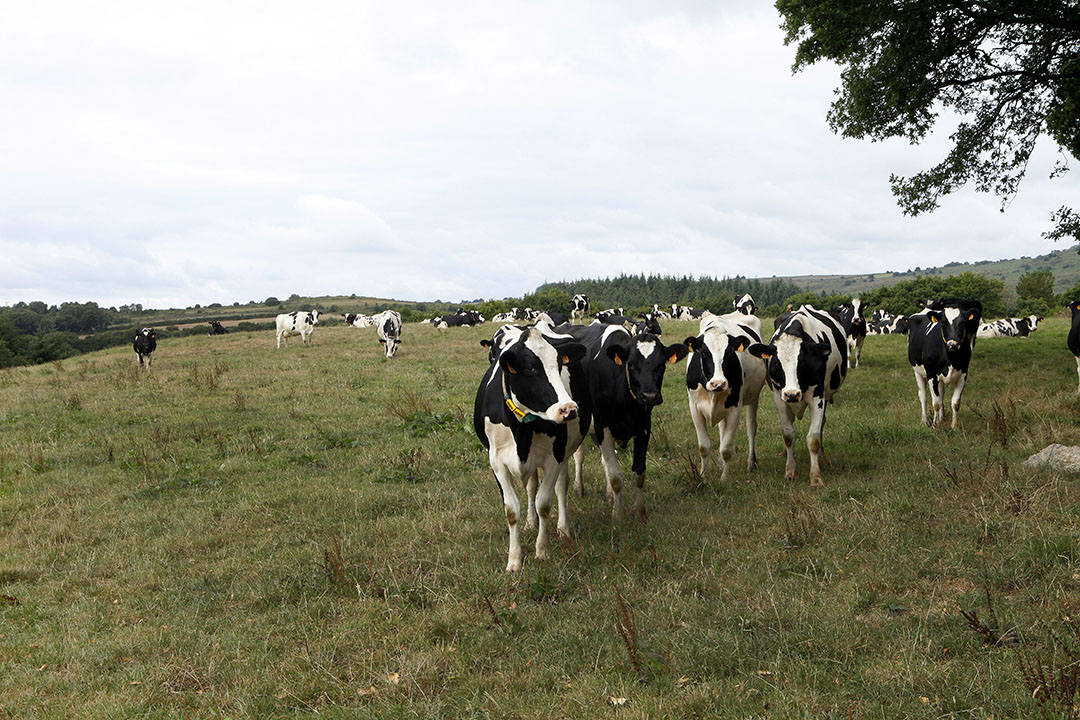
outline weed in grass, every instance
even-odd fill
[[[990,581],[984,567],[983,587],[987,612],[991,625],[987,625],[979,618],[977,610],[973,608],[969,610],[959,609],[959,613],[966,621],[969,628],[978,634],[982,638],[984,646],[1006,646],[1013,647],[1019,645],[1020,641],[1018,634],[1012,629],[1003,630],[995,609]]]
[[[660,677],[670,662],[670,643],[663,655],[651,651],[642,645],[639,636],[634,609],[624,600],[618,585],[615,585],[615,593],[617,606],[615,623],[616,631],[622,641],[635,675],[640,684],[646,685]]]
[[[699,457],[695,451],[687,451],[684,456],[684,460],[675,464],[679,470],[678,476],[681,480],[688,494],[696,494],[700,488],[704,487],[704,477],[700,470]]]
[[[1021,675],[1031,697],[1039,708],[1043,718],[1075,718],[1080,710],[1080,626],[1074,618],[1067,615],[1061,621],[1064,626],[1064,633],[1050,629],[1051,641],[1049,647],[1038,649],[1032,647],[1018,646],[1015,651]]]
[[[341,538],[335,533],[331,532],[323,550],[323,570],[332,588],[341,595],[351,596],[354,587],[358,589],[358,584],[350,581],[346,575],[344,558],[342,553]]]
[[[245,395],[241,392],[237,391],[234,396],[234,406],[237,412],[244,412],[247,408],[247,403]]]
[[[52,467],[46,456],[46,447],[42,442],[30,441],[26,446],[24,465],[31,473],[40,474],[49,471]]]
[[[395,391],[394,402],[384,403],[384,407],[388,412],[407,424],[410,417],[415,415],[430,416],[433,412],[429,402],[416,390],[412,388],[406,388]]]
[[[525,591],[532,602],[556,604],[563,601],[572,601],[579,597],[573,578],[554,580],[546,572],[540,571],[536,577],[526,585]]]
[[[64,401],[65,407],[70,410],[83,410],[83,402],[80,394],[76,391],[66,397]]]
[[[524,625],[518,615],[516,603],[512,603],[506,608],[502,610],[496,610],[488,594],[483,592],[481,599],[481,606],[490,616],[492,620],[488,627],[497,629],[508,636],[520,633],[524,629]]]
[[[797,499],[793,499],[788,513],[784,519],[783,543],[785,548],[801,548],[814,542],[821,534],[821,525],[816,512],[809,506]]]

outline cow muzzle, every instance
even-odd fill
[[[953,351],[957,350],[960,346],[960,342],[956,340],[946,340],[946,346],[948,350]]]
[[[645,391],[639,393],[638,397],[643,404],[647,406],[652,406],[659,405],[662,401],[662,395],[658,392],[643,392]]]
[[[799,390],[785,390],[782,392],[782,396],[785,402],[791,403],[795,403],[799,402],[802,398],[802,392]]]
[[[728,386],[727,382],[723,380],[711,380],[706,384],[706,389],[713,392],[721,392],[727,390]]]
[[[578,413],[578,404],[571,402],[559,406],[556,411],[557,422],[567,422],[576,418]]]

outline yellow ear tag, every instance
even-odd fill
[[[570,361],[568,356],[564,355],[561,359],[564,365],[565,364],[569,364],[569,360]]]
[[[973,320],[974,318],[974,313],[970,313],[968,317],[968,320]]]
[[[761,359],[769,359],[773,356],[772,355],[767,353],[761,353],[760,355]]]
[[[677,354],[674,354],[669,357],[668,362],[669,364],[673,364],[677,362],[679,358],[678,358]]]
[[[741,352],[745,350],[746,346],[744,343],[740,343],[736,349],[737,352]]]
[[[507,368],[511,374],[517,374],[517,372],[513,365],[507,365]]]
[[[931,317],[932,324],[933,323],[937,323],[938,321],[939,320],[935,317]]]
[[[614,361],[616,365],[621,366],[623,365],[623,362],[620,356],[617,355],[614,357]]]

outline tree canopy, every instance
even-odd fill
[[[1045,135],[1058,143],[1063,155],[1052,175],[1057,176],[1067,171],[1065,154],[1080,159],[1080,5],[1074,0],[798,0],[777,0],[776,7],[784,17],[785,43],[798,45],[793,70],[798,71],[821,60],[833,60],[841,66],[841,85],[827,117],[831,128],[846,137],[880,140],[899,137],[916,144],[930,132],[944,109],[962,118],[952,137],[952,149],[938,164],[911,177],[890,176],[890,184],[902,210],[911,216],[935,210],[941,198],[971,182],[976,190],[1000,196],[1003,210],[1016,194],[1038,139]],[[1051,213],[1055,226],[1044,235],[1056,239],[1080,236],[1080,214],[1064,206]]]

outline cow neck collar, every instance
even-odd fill
[[[502,382],[502,386],[505,405],[519,422],[526,423],[541,419],[541,416],[523,410],[514,403],[509,391],[504,371]]]
[[[636,401],[637,397],[633,391],[631,385],[629,373],[629,362],[627,361],[623,363],[627,385],[627,389],[632,398]]]

